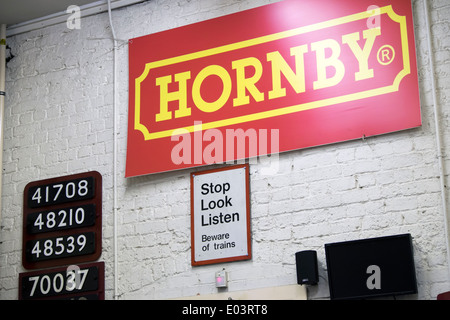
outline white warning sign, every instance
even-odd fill
[[[192,265],[200,265],[232,261],[251,259],[250,226],[249,197],[249,166],[247,164],[200,172],[191,173],[191,222],[192,244]]]

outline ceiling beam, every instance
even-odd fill
[[[56,13],[27,21],[15,24],[8,26],[6,31],[8,37],[33,30],[42,28],[59,23],[66,22],[71,13],[67,13],[66,11]],[[108,11],[108,6],[106,1],[97,1],[92,3],[80,6],[81,17],[85,17],[96,14]],[[143,2],[148,0],[111,0],[111,9],[116,9],[122,7],[131,5],[137,3]]]

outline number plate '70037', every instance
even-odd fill
[[[20,273],[19,276],[19,300],[52,299],[104,299],[104,262],[98,262],[81,265],[71,265],[66,267],[62,267],[54,269]]]

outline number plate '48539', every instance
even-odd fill
[[[100,173],[95,171],[30,182],[25,186],[23,200],[23,231],[22,264],[27,269],[33,269],[80,263],[97,260],[101,256],[102,230],[102,177]]]
[[[44,238],[36,240],[31,240],[26,243],[26,258],[28,262],[33,262],[58,258],[62,258],[70,256],[76,256],[90,254],[95,251],[95,232],[87,232],[89,233],[84,233],[65,236],[49,238]]]

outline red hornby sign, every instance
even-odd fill
[[[412,15],[410,0],[287,0],[281,2],[130,40],[129,49],[129,117],[126,177],[224,162],[360,138],[421,126],[420,108]]]

